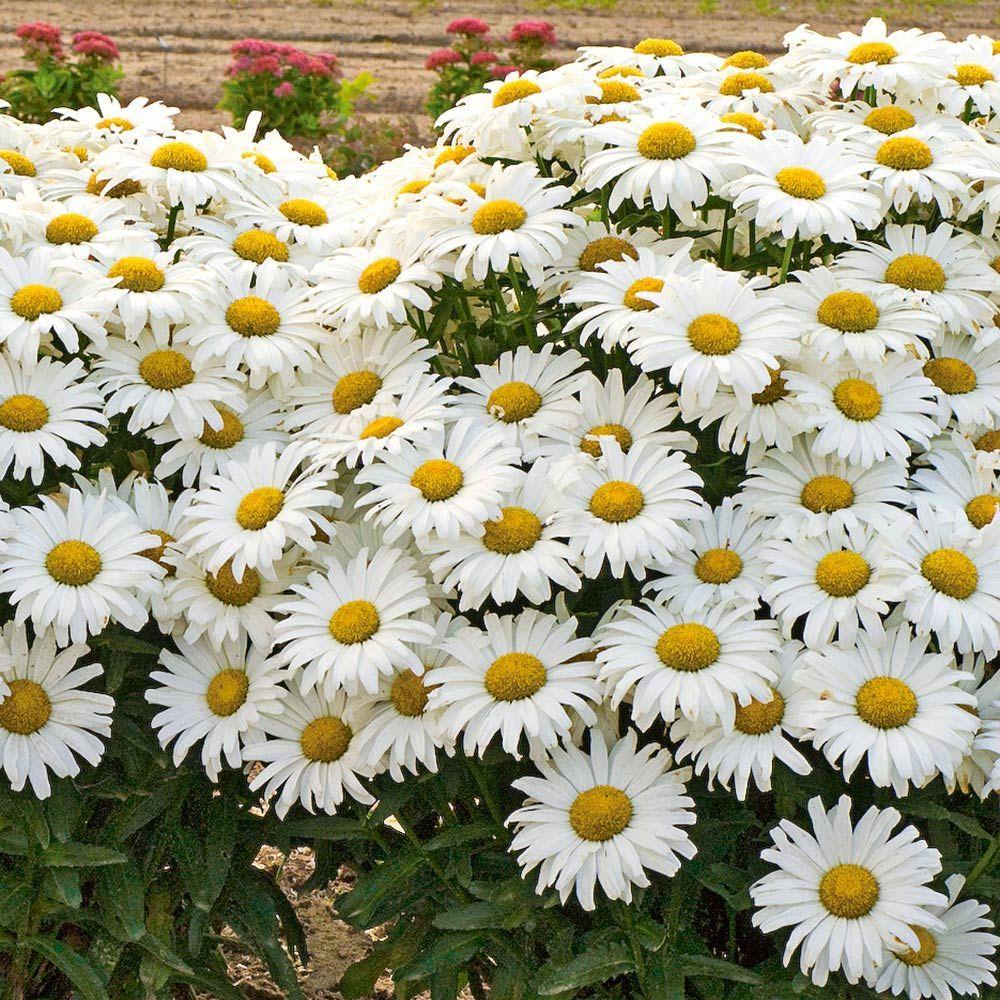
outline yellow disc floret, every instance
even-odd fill
[[[628,795],[616,787],[608,785],[599,785],[579,793],[570,807],[569,820],[573,830],[583,840],[596,843],[609,840],[625,830],[633,816],[633,805]]]
[[[851,597],[858,593],[870,580],[871,568],[866,559],[858,553],[848,550],[843,550],[826,554],[819,560],[815,572],[815,582],[821,590],[833,597]]]
[[[98,233],[98,227],[90,218],[79,213],[70,212],[60,214],[52,218],[47,225],[45,231],[46,240],[52,245],[79,245],[93,239]]]
[[[45,402],[36,396],[25,394],[15,394],[0,402],[0,426],[8,430],[20,433],[30,433],[40,430],[49,420],[49,409]]]
[[[880,165],[901,171],[910,170],[923,170],[930,166],[934,159],[933,154],[929,146],[921,140],[906,136],[896,136],[885,141],[879,148],[876,154],[876,160]]]
[[[862,42],[853,48],[847,56],[848,61],[856,65],[865,65],[869,64],[886,65],[898,56],[898,52],[891,44],[884,42]]]
[[[637,138],[637,152],[645,158],[652,160],[670,160],[683,158],[695,150],[697,143],[694,133],[686,126],[679,122],[670,121],[666,122],[658,122],[648,126]]]
[[[908,684],[896,677],[888,676],[877,676],[866,681],[859,689],[855,698],[855,705],[859,718],[873,727],[880,729],[894,729],[907,724],[917,714],[918,702],[915,694]]]
[[[194,146],[186,142],[174,140],[166,142],[158,147],[152,154],[150,158],[150,164],[156,168],[177,170],[183,172],[200,172],[207,169],[208,163],[206,156]]]
[[[672,39],[647,37],[636,44],[633,49],[637,54],[646,55],[662,58],[679,56],[685,54],[682,46]]]
[[[495,199],[486,202],[477,209],[471,221],[471,228],[477,235],[496,235],[502,232],[518,230],[527,219],[527,214],[524,208],[518,203],[508,199]]]
[[[493,94],[493,107],[497,108],[505,106],[527,97],[540,93],[542,88],[534,81],[527,79],[518,79],[502,84]]]
[[[923,374],[933,382],[935,386],[948,395],[961,395],[974,391],[977,386],[977,378],[975,370],[967,363],[959,358],[949,357],[939,357],[927,361],[923,367]]]
[[[92,545],[81,540],[66,540],[56,544],[47,554],[45,564],[47,571],[55,581],[66,586],[79,587],[88,585],[98,576],[102,567],[102,561],[99,553]]]
[[[589,242],[580,255],[578,263],[581,270],[589,272],[597,271],[598,265],[609,261],[618,262],[628,258],[634,260],[638,258],[638,253],[636,249],[628,240],[615,236],[605,236]]]
[[[486,522],[482,541],[485,548],[498,554],[509,555],[526,551],[534,546],[542,535],[542,523],[535,514],[523,507],[517,506],[510,506],[501,509],[500,517]]]
[[[391,257],[383,257],[366,266],[359,275],[358,282],[358,288],[362,293],[372,295],[377,294],[397,280],[401,273],[401,265],[398,259]]]
[[[811,169],[798,166],[791,166],[780,169],[774,177],[782,191],[792,197],[808,200],[816,200],[824,196],[826,192],[826,183],[820,174]]]
[[[404,422],[401,418],[390,415],[375,418],[362,429],[358,439],[364,440],[373,438],[378,439],[383,439],[402,426]]]
[[[125,256],[112,264],[107,273],[108,277],[118,279],[118,286],[134,293],[157,292],[165,285],[165,273],[154,260],[141,256]]]
[[[245,704],[249,689],[249,679],[244,670],[230,668],[221,671],[213,676],[208,686],[205,697],[209,708],[217,717],[228,717],[234,714]]]
[[[372,401],[382,386],[382,379],[374,372],[363,369],[343,375],[337,382],[331,394],[332,408],[339,414],[347,414]]]
[[[692,348],[699,353],[709,356],[719,356],[729,354],[737,348],[741,341],[741,332],[739,326],[727,317],[716,313],[706,313],[697,317],[690,322],[687,329],[687,336]]]
[[[754,50],[740,50],[733,53],[724,60],[723,67],[727,69],[731,67],[744,70],[755,70],[763,68],[769,65],[770,61],[765,55]]]
[[[980,86],[995,79],[994,73],[988,68],[980,64],[970,63],[956,65],[952,78],[962,87]]]
[[[252,490],[243,497],[236,509],[235,518],[240,527],[249,531],[259,531],[272,521],[283,509],[285,498],[281,490],[271,486],[264,486]]]
[[[879,900],[879,887],[876,879],[869,870],[857,864],[848,863],[838,865],[830,869],[822,876],[819,886],[819,898],[825,909],[834,916],[849,919],[858,919],[869,913]]]
[[[975,497],[965,505],[965,512],[970,521],[977,529],[981,529],[993,521],[1000,503],[1000,497],[992,494],[983,494]]]
[[[372,638],[379,629],[381,622],[380,615],[377,608],[371,601],[360,599],[346,602],[337,609],[331,617],[328,625],[330,634],[341,645],[353,645],[365,642]]]
[[[874,301],[864,293],[848,290],[843,290],[827,295],[818,306],[817,317],[820,323],[843,332],[857,333],[869,331],[877,326],[880,313]]]
[[[882,412],[882,397],[874,385],[860,378],[847,378],[838,383],[833,392],[833,401],[839,411],[850,420],[859,421],[869,421],[874,419]]]
[[[759,139],[762,138],[766,129],[765,123],[755,115],[747,112],[732,112],[720,116],[720,121],[725,123],[739,126],[752,136]]]
[[[429,698],[429,692],[424,682],[423,677],[408,670],[394,677],[390,689],[390,696],[393,706],[398,714],[410,718],[415,718],[424,714]]]
[[[599,438],[609,436],[614,438],[623,452],[628,452],[633,442],[633,436],[627,428],[619,424],[602,424],[590,428],[583,437],[580,444],[580,450],[598,459],[602,453]]]
[[[63,299],[58,290],[49,286],[38,284],[28,284],[15,291],[10,299],[10,307],[12,311],[23,319],[31,321],[37,320],[40,316],[58,312],[63,306]]]
[[[592,514],[603,521],[614,524],[626,522],[638,516],[645,506],[645,499],[641,490],[632,483],[618,480],[613,480],[601,485],[593,492],[589,504],[589,509]]]
[[[800,496],[800,501],[804,507],[813,513],[827,513],[845,509],[853,505],[855,497],[853,486],[844,478],[833,475],[820,475],[812,478],[803,486]]]
[[[243,607],[259,595],[261,583],[258,571],[245,567],[241,581],[236,581],[232,568],[231,558],[214,574],[209,572],[205,576],[205,583],[208,590],[218,601],[232,607]]]
[[[911,128],[917,123],[913,114],[907,109],[892,105],[886,105],[871,110],[864,118],[863,123],[866,127],[885,135],[893,135],[898,132]]]
[[[785,709],[785,702],[783,697],[777,690],[772,690],[772,699],[766,703],[753,698],[745,707],[737,704],[735,716],[735,729],[746,735],[761,735],[772,731],[783,720]]]
[[[296,225],[313,228],[324,225],[329,221],[328,213],[323,207],[314,201],[302,198],[294,198],[282,202],[278,207],[279,212],[289,221]]]
[[[923,557],[921,564],[921,573],[934,590],[952,598],[962,600],[968,599],[978,589],[979,575],[976,565],[964,552],[951,548],[940,548],[929,553]]]
[[[497,419],[505,423],[515,423],[533,416],[542,405],[542,396],[528,383],[516,380],[502,384],[491,392],[486,405],[487,411]]]
[[[540,659],[533,654],[516,652],[510,652],[496,658],[484,674],[484,684],[488,693],[497,701],[512,702],[532,697],[545,685],[547,674],[546,669]]]
[[[933,961],[937,953],[937,942],[934,936],[927,930],[921,926],[909,925],[917,937],[920,947],[916,950],[908,949],[900,953],[896,953],[896,958],[905,965],[911,967],[921,967]]]
[[[43,687],[33,680],[17,678],[6,682],[10,692],[0,703],[0,729],[16,735],[27,736],[39,731],[44,727],[51,717],[52,707],[49,696]]]
[[[215,407],[222,418],[222,427],[217,430],[205,423],[199,441],[206,446],[214,449],[227,450],[233,447],[242,441],[245,435],[245,429],[243,423],[232,410]]]
[[[30,158],[15,150],[9,149],[0,149],[0,162],[6,165],[8,171],[0,170],[0,172],[10,172],[16,176],[27,177],[35,177],[37,172],[35,164]]]
[[[695,573],[699,580],[705,583],[718,585],[728,583],[740,575],[743,569],[743,561],[739,554],[728,548],[714,548],[707,550],[699,556],[695,564]]]
[[[909,290],[939,292],[944,290],[947,281],[945,271],[939,262],[931,257],[916,253],[901,255],[888,265],[884,274],[884,281]]]
[[[303,756],[312,763],[332,763],[340,759],[347,751],[353,735],[352,729],[337,716],[326,716],[315,719],[303,729],[300,739],[300,744]]]
[[[664,287],[664,280],[656,277],[643,277],[632,282],[624,294],[623,303],[626,307],[634,311],[648,311],[655,308],[655,303],[641,293],[660,293]]]
[[[228,307],[225,314],[226,322],[233,331],[245,337],[270,336],[279,330],[281,320],[280,313],[272,303],[256,295],[248,295],[234,300]]]
[[[660,660],[667,668],[684,672],[697,672],[710,666],[718,660],[721,652],[721,645],[715,632],[709,627],[697,622],[687,622],[671,626],[662,633],[657,641],[655,649]]]
[[[195,375],[190,360],[178,351],[167,348],[152,351],[141,359],[138,366],[138,374],[151,387],[158,390],[171,391],[181,388],[193,382]]]
[[[742,96],[747,90],[757,90],[761,93],[772,93],[775,89],[770,80],[762,74],[752,71],[742,71],[730,75],[723,80],[719,88],[719,93],[724,96]]]
[[[410,482],[428,502],[438,502],[450,499],[456,495],[464,484],[464,476],[460,467],[451,461],[444,459],[432,459],[424,462],[413,471]]]

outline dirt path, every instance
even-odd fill
[[[249,36],[298,43],[307,49],[335,51],[350,75],[366,70],[376,77],[377,110],[384,114],[419,113],[433,75],[422,68],[427,52],[444,44],[443,28],[454,16],[473,15],[486,19],[502,36],[518,18],[545,18],[555,23],[561,44],[559,55],[568,56],[577,45],[630,42],[647,35],[675,38],[689,50],[758,48],[766,52],[778,51],[783,33],[804,20],[828,32],[860,22],[872,6],[848,1],[839,4],[789,3],[774,16],[763,16],[748,4],[726,3],[710,16],[699,13],[697,1],[621,0],[612,10],[576,10],[517,0],[502,3],[467,0],[430,5],[398,0],[335,0],[319,3],[303,0],[65,0],[5,0],[0,6],[0,71],[16,63],[18,52],[13,30],[24,21],[44,19],[61,25],[67,33],[91,27],[112,34],[123,52],[126,76],[124,95],[151,94],[184,109],[183,125],[207,127],[225,120],[214,108],[232,40]],[[1000,3],[938,3],[931,9],[908,6],[895,13],[894,22],[941,28],[956,38],[973,31],[999,31]]]

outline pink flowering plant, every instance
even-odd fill
[[[62,106],[75,107],[94,105],[98,93],[115,95],[121,78],[120,53],[116,42],[104,33],[94,30],[81,31],[74,34],[68,49],[64,46],[61,27],[44,21],[21,24],[15,31],[28,66],[8,72],[0,85],[0,96],[9,102],[14,115],[28,122],[44,122],[50,117],[54,108]]]
[[[437,76],[426,103],[427,112],[435,119],[464,96],[479,91],[489,79],[503,79],[510,72],[551,68],[554,64],[547,56],[547,51],[557,43],[554,26],[546,21],[526,20],[515,23],[506,39],[508,50],[502,59],[494,50],[490,26],[483,20],[473,17],[463,17],[451,21],[445,29],[451,44],[430,52],[425,62],[425,69],[435,72]]]
[[[329,53],[310,53],[289,44],[253,39],[246,39],[232,43],[232,57],[223,85],[223,97],[218,106],[230,112],[237,127],[242,127],[253,110],[262,112],[262,129],[279,129],[286,136],[318,137],[345,130],[357,102],[365,93],[372,80],[369,74],[363,73],[351,81],[345,78],[336,55]]]

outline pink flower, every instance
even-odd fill
[[[431,52],[427,57],[425,63],[425,69],[430,70],[436,70],[445,66],[454,64],[462,61],[462,56],[456,50],[449,48],[440,48]]]
[[[497,64],[492,67],[491,74],[495,79],[503,79],[511,73],[518,73],[522,71],[519,66],[511,64]]]
[[[292,83],[288,81],[284,81],[275,87],[272,92],[275,98],[286,98],[292,96],[294,93],[294,87]]]
[[[116,43],[109,36],[98,31],[89,30],[76,33],[73,37],[72,46],[74,51],[79,55],[96,59],[99,61],[112,62],[120,59],[120,52]]]
[[[497,62],[498,58],[496,54],[487,50],[481,50],[472,54],[470,61],[472,65],[489,65]]]
[[[516,23],[511,30],[509,37],[511,43],[516,44],[527,41],[537,42],[544,46],[555,45],[557,41],[554,26],[546,21],[525,20]]]
[[[488,34],[490,30],[489,25],[484,21],[478,18],[472,17],[464,17],[453,20],[446,26],[446,33],[453,34],[458,34],[470,36],[484,36]]]
[[[34,60],[50,58],[58,60],[65,58],[61,40],[61,29],[56,25],[43,21],[23,23],[15,31],[15,35],[21,42],[25,55]]]

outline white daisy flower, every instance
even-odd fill
[[[947,792],[953,795],[956,789],[967,795],[974,792],[983,802],[997,789],[999,773],[997,767],[1000,756],[1000,673],[987,674],[985,660],[980,654],[964,654],[957,659],[957,666],[972,679],[959,681],[959,685],[976,699],[976,705],[969,709],[979,718],[979,726],[973,738],[970,749],[952,776],[943,776]]]
[[[994,52],[992,42],[984,36],[971,37],[952,46],[952,66],[950,72],[939,82],[936,93],[937,101],[950,116],[961,117],[969,108],[986,117],[1000,110],[1000,56]]]
[[[76,663],[89,652],[87,645],[76,643],[59,651],[53,632],[42,632],[29,644],[27,630],[8,621],[0,634],[0,762],[14,792],[20,792],[28,782],[36,799],[47,799],[51,793],[49,772],[58,778],[76,777],[80,772],[78,757],[95,767],[104,755],[104,741],[111,735],[111,716],[115,703],[108,695],[83,689],[84,685],[103,674],[102,666],[94,663],[77,668]]]
[[[914,949],[921,947],[914,925],[941,933],[945,924],[930,911],[932,907],[947,905],[945,897],[927,886],[941,870],[940,852],[927,846],[912,825],[891,836],[901,817],[897,809],[870,807],[854,827],[850,815],[853,802],[844,794],[828,813],[818,795],[808,802],[812,833],[784,819],[770,832],[775,846],[764,850],[760,857],[777,868],[749,887],[756,910],[752,923],[766,933],[792,926],[782,959],[786,967],[801,944],[800,969],[818,986],[825,986],[831,972],[842,971],[849,983],[855,984],[882,963],[886,946],[897,942]]]
[[[174,129],[173,119],[179,109],[165,105],[159,101],[151,101],[143,97],[136,97],[124,105],[114,96],[102,93],[96,95],[96,107],[86,107],[78,109],[57,108],[52,112],[65,120],[75,122],[84,127],[95,137],[106,143],[117,141],[132,140],[142,133],[164,134]]]
[[[254,731],[262,713],[276,715],[287,692],[280,684],[282,673],[264,647],[247,650],[244,638],[220,648],[205,639],[190,644],[179,636],[174,638],[178,653],[164,647],[159,656],[160,669],[149,674],[154,685],[145,691],[147,702],[162,708],[150,721],[164,750],[174,741],[172,760],[178,768],[191,748],[201,742],[201,761],[211,781],[216,782],[224,764],[234,769],[244,764],[243,745],[249,740],[257,741]]]
[[[939,404],[940,417],[942,424],[953,416],[961,425],[992,423],[1000,417],[1000,339],[984,346],[974,337],[946,334],[933,350],[933,357],[923,364],[923,375],[932,382]]]
[[[1000,479],[996,470],[978,469],[967,456],[949,451],[933,451],[926,457],[932,467],[915,470],[911,481],[919,492],[914,492],[914,504],[922,500],[935,505],[962,512],[974,527],[981,528],[993,521],[1000,504]]]
[[[632,903],[632,885],[642,888],[651,885],[647,870],[670,878],[681,868],[681,858],[691,859],[697,851],[683,827],[695,824],[694,802],[685,792],[690,768],[671,770],[671,753],[652,742],[638,749],[635,733],[631,731],[609,749],[602,734],[593,729],[589,754],[574,746],[557,749],[548,760],[538,762],[540,777],[518,778],[512,786],[528,796],[526,804],[508,817],[508,823],[518,824],[509,849],[516,854],[524,876],[539,867],[537,893],[553,885],[564,904],[574,892],[584,910],[595,910],[594,892],[599,883],[606,897]]]
[[[320,257],[303,245],[280,238],[269,230],[243,222],[236,222],[220,216],[199,215],[187,220],[191,230],[187,235],[177,238],[171,245],[171,250],[180,251],[187,262],[208,265],[214,269],[226,272],[245,270],[252,273],[267,260],[274,260],[278,265],[302,275],[308,272]]]
[[[668,38],[648,37],[641,40],[633,47],[611,45],[603,46],[582,46],[577,49],[577,61],[597,71],[599,77],[606,71],[618,69],[624,66],[637,70],[639,75],[647,77],[663,76],[673,78],[716,68],[723,61],[716,54],[703,52],[688,53],[675,40]]]
[[[734,730],[736,707],[749,705],[752,699],[767,702],[776,679],[776,653],[781,643],[774,621],[754,618],[754,604],[738,601],[726,601],[685,611],[677,603],[665,604],[646,600],[639,604],[622,604],[595,634],[600,680],[608,685],[611,705],[616,707],[630,695],[632,719],[642,732],[659,719],[669,725],[680,715],[702,726],[719,725],[727,732]]]

